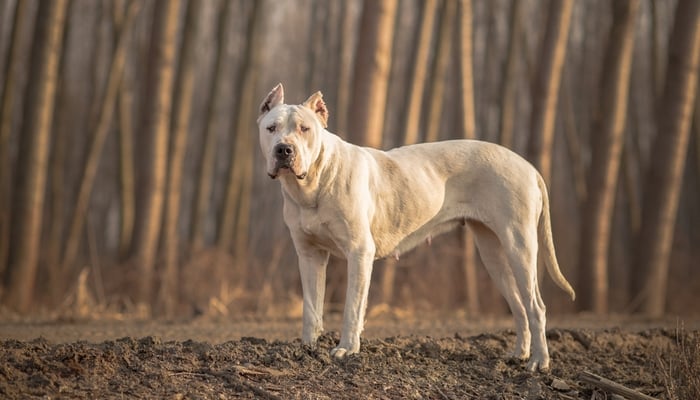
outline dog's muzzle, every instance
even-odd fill
[[[275,160],[275,167],[273,172],[268,175],[274,180],[278,175],[279,170],[286,169],[293,173],[300,180],[305,178],[307,174],[305,172],[297,174],[293,167],[296,156],[296,150],[292,145],[284,143],[279,143],[273,147],[273,156]]]

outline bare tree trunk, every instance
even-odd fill
[[[234,256],[246,265],[249,258],[248,250],[249,242],[251,202],[252,202],[254,153],[249,150],[253,148],[253,137],[250,133],[256,131],[257,125],[250,116],[255,115],[255,111],[258,104],[258,94],[256,90],[259,81],[263,48],[265,8],[270,3],[256,2],[251,12],[250,25],[248,31],[248,35],[251,39],[246,52],[247,63],[238,84],[241,89],[241,103],[237,109],[237,113],[235,129],[237,133],[236,156],[238,160],[236,169],[237,179],[237,219],[234,232]]]
[[[473,65],[472,32],[473,23],[472,8],[472,0],[460,0],[459,5],[459,24],[460,64],[461,102],[462,106],[461,111],[462,120],[463,138],[468,139],[476,139],[476,122],[474,102]]]
[[[51,135],[51,125],[53,118],[54,105],[68,0],[56,0],[48,2],[40,2],[35,30],[28,95],[25,104],[24,125],[25,129],[21,138],[16,189],[13,200],[14,218],[11,228],[10,264],[5,281],[7,305],[21,312],[26,312],[31,305],[38,261],[46,184],[47,166]]]
[[[195,197],[190,235],[192,249],[198,252],[205,244],[205,226],[208,211],[211,207],[211,195],[214,176],[215,158],[217,138],[216,134],[220,130],[221,118],[219,114],[223,108],[221,104],[225,103],[223,87],[229,83],[230,67],[226,55],[227,44],[229,40],[229,22],[233,5],[233,1],[224,1],[223,8],[220,13],[218,22],[217,45],[214,77],[211,81],[207,111],[207,123],[204,135],[202,155],[197,178],[197,189]]]
[[[576,194],[577,202],[579,206],[583,205],[587,196],[586,179],[586,167],[582,155],[583,152],[575,118],[576,117],[573,105],[573,101],[570,86],[564,82],[563,90],[564,112],[564,130],[567,147],[567,152],[572,164],[572,172]]]
[[[550,0],[548,20],[540,55],[533,95],[530,139],[528,145],[528,158],[540,172],[549,185],[551,175],[551,156],[558,97],[562,71],[565,59],[568,35],[573,5],[573,0]]]
[[[263,36],[262,27],[264,12],[264,8],[267,3],[258,1],[254,3],[251,13],[250,24],[248,28],[248,41],[246,49],[245,65],[239,78],[239,102],[235,112],[235,127],[233,131],[235,135],[225,201],[218,238],[218,248],[223,249],[228,249],[233,241],[234,257],[241,265],[245,265],[247,254],[250,213],[250,204],[252,193],[252,175],[253,159],[251,133],[255,130],[251,116],[255,115],[255,107],[257,103],[256,88],[259,75]]]
[[[134,146],[133,142],[134,132],[134,119],[132,110],[134,101],[134,84],[127,60],[131,57],[128,51],[125,55],[125,68],[122,75],[117,101],[119,154],[119,183],[120,207],[119,258],[123,260],[127,258],[133,247],[132,239],[134,233],[135,211],[135,175]],[[125,25],[124,21],[127,16],[128,10],[126,5],[115,2],[114,17],[116,27],[123,33]]]
[[[379,148],[382,144],[382,134],[387,96],[389,75],[391,63],[391,52],[397,6],[397,0],[385,0],[381,1],[365,0],[362,15],[359,41],[357,47],[354,70],[354,87],[350,110],[349,129],[348,135],[354,143]]]
[[[443,112],[444,90],[447,76],[446,75],[449,64],[452,39],[452,33],[454,24],[456,8],[457,5],[455,1],[445,1],[442,6],[437,43],[437,47],[431,77],[431,88],[430,88],[427,124],[426,131],[426,141],[430,142],[437,141],[439,137],[441,119]]]
[[[62,261],[61,273],[65,274],[69,272],[74,264],[78,252],[93,186],[104,144],[112,124],[113,116],[125,63],[127,47],[127,40],[132,23],[138,10],[137,1],[131,1],[125,23],[120,34],[119,40],[112,61],[105,93],[103,98],[99,117],[85,162],[82,176],[66,242],[66,247]]]
[[[437,0],[426,0],[423,4],[419,31],[417,37],[417,44],[413,57],[413,67],[411,71],[409,93],[404,110],[404,119],[403,123],[404,145],[416,143],[418,141],[421,110],[421,104],[424,92],[429,57],[429,53],[437,6]],[[383,303],[390,304],[394,296],[395,278],[398,259],[390,258],[384,261],[384,270],[382,278],[382,295]]]
[[[328,70],[329,58],[327,55],[328,51],[331,47],[329,38],[330,34],[326,31],[327,27],[330,23],[330,2],[320,1],[312,5],[309,18],[308,53],[307,58],[308,66],[306,70],[305,89],[310,92],[317,90],[322,86],[325,77],[324,73]]]
[[[7,266],[10,240],[10,236],[12,186],[12,172],[10,143],[15,102],[17,88],[17,78],[22,66],[20,62],[23,49],[21,45],[23,41],[22,32],[28,22],[29,0],[19,0],[16,3],[7,61],[0,108],[0,276],[3,276]]]
[[[70,69],[69,46],[67,42],[63,47],[55,103],[54,118],[52,122],[52,137],[49,158],[49,166],[47,178],[47,191],[45,201],[47,205],[43,223],[45,234],[45,253],[40,255],[40,265],[37,275],[44,278],[37,280],[36,291],[45,295],[44,299],[37,295],[35,301],[47,300],[51,302],[57,300],[65,285],[68,280],[61,270],[61,265],[66,227],[67,189],[67,161],[69,134],[69,121],[75,118],[74,112],[75,108],[71,104],[73,95],[65,83],[68,79]],[[66,16],[65,38],[70,37],[71,26],[78,18],[71,10],[70,4]],[[94,14],[95,20],[99,19],[99,6],[86,14]],[[92,68],[96,63],[96,57],[85,67]],[[88,46],[86,51],[95,50],[95,46]]]
[[[700,178],[700,97],[696,92],[696,97],[694,115],[695,120],[694,127],[696,150],[696,172],[698,177]]]
[[[462,107],[460,111],[464,139],[475,139],[476,135],[474,103],[472,41],[472,0],[460,0],[459,19],[460,69],[461,95],[461,103]],[[479,288],[477,278],[476,256],[473,233],[466,227],[460,231],[463,249],[462,260],[462,266],[465,276],[466,288],[465,286],[467,312],[471,315],[478,315],[481,310],[479,298]]]
[[[133,142],[134,126],[132,109],[133,105],[133,86],[132,79],[126,70],[120,86],[118,102],[119,134],[119,173],[121,206],[119,244],[119,255],[123,260],[128,256],[132,248],[135,218],[135,195],[134,146]]]
[[[660,18],[661,20],[660,9],[661,5],[656,1],[651,1],[651,27],[649,30],[651,37],[651,61],[650,59],[652,78],[653,80],[652,85],[653,91],[652,96],[654,100],[654,104],[657,105],[661,97],[662,93],[666,66],[664,62],[663,55],[664,49],[662,32],[660,26],[661,25]]]
[[[341,44],[341,50],[339,68],[336,113],[336,121],[337,131],[342,136],[347,135],[348,123],[349,104],[351,95],[353,48],[354,43],[353,36],[352,11],[351,13],[352,2],[344,1],[342,9]]]
[[[608,253],[613,212],[617,190],[617,182],[624,139],[634,38],[639,1],[635,0],[616,0],[611,3],[613,15],[613,23],[602,72],[602,88],[600,101],[602,116],[602,123],[599,130],[597,126],[591,135],[592,143],[592,160],[588,178],[589,191],[586,200],[581,228],[581,240],[579,270],[582,275],[580,280],[581,307],[599,314],[608,313]]]
[[[37,275],[45,274],[46,278],[41,280],[44,286],[37,284],[36,291],[47,292],[49,301],[55,300],[64,288],[64,284],[67,280],[61,269],[61,264],[64,241],[66,217],[65,213],[66,207],[65,190],[67,186],[66,178],[67,138],[66,125],[60,121],[70,118],[69,97],[63,83],[67,67],[66,63],[67,53],[64,45],[64,55],[59,69],[62,75],[57,86],[55,113],[56,117],[53,126],[52,142],[49,157],[49,172],[47,178],[47,192],[45,201],[48,205],[47,209],[48,213],[44,216],[44,226],[48,228],[48,233],[46,241],[45,265],[41,265]],[[67,21],[71,21],[70,12],[68,12]]]
[[[150,304],[153,300],[152,293],[155,281],[155,266],[161,228],[165,193],[169,135],[176,56],[176,44],[181,0],[159,0],[155,5],[154,29],[152,46],[155,57],[152,74],[154,83],[149,106],[149,114],[145,133],[152,138],[149,157],[151,164],[149,168],[150,176],[143,216],[142,236],[139,245],[139,264],[141,275],[139,291],[139,300]]]
[[[688,143],[693,107],[697,89],[698,71],[700,56],[700,2],[693,0],[680,0],[676,8],[675,19],[671,35],[665,87],[658,116],[658,131],[652,146],[653,152],[646,177],[642,216],[642,225],[637,250],[637,259],[640,271],[641,282],[635,282],[637,291],[642,297],[640,311],[651,316],[660,316],[664,313],[668,279],[669,261]]]
[[[409,93],[406,104],[404,108],[404,117],[405,117],[403,129],[405,145],[418,142],[420,126],[421,106],[424,93],[428,66],[431,41],[435,20],[437,5],[437,0],[427,0],[423,2],[420,26],[413,61]]]
[[[520,51],[519,46],[521,39],[521,17],[522,1],[518,0],[514,0],[511,4],[509,25],[510,29],[507,54],[503,73],[503,77],[501,91],[501,113],[499,135],[499,143],[504,146],[509,148],[513,148],[513,133],[515,120],[516,92],[515,94],[516,82],[517,63]]]
[[[623,156],[622,165],[626,196],[629,204],[628,216],[629,220],[629,228],[635,238],[638,235],[641,224],[641,201],[640,188],[641,163],[636,141],[632,137],[635,131],[634,126],[635,122],[632,120],[633,125],[630,131],[631,133],[626,136],[626,141],[623,147]]]
[[[203,2],[190,0],[187,7],[183,41],[178,74],[176,81],[177,87],[175,98],[176,102],[174,109],[173,132],[170,151],[166,206],[166,213],[164,223],[164,237],[165,263],[160,286],[158,303],[165,318],[172,318],[175,313],[177,304],[179,284],[179,265],[178,260],[180,245],[178,237],[178,225],[180,209],[184,163],[188,133],[190,129],[191,116],[194,88],[194,75],[196,64],[196,47],[198,43]]]

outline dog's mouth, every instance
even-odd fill
[[[302,180],[306,178],[307,174],[306,172],[296,173],[292,167],[289,162],[277,162],[272,172],[267,172],[271,179],[275,179],[282,175],[289,174],[293,174],[298,180]]]

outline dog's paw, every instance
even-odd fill
[[[347,346],[339,345],[332,349],[330,353],[333,358],[338,359],[343,359],[351,355],[359,352],[359,345],[355,348],[352,346]]]
[[[527,364],[527,370],[533,372],[537,371],[544,372],[549,371],[549,358],[538,357],[532,356]]]
[[[335,347],[330,351],[331,356],[337,359],[341,359],[345,358],[346,355],[350,355],[347,349],[340,347]]]

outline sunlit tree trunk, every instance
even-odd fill
[[[452,34],[457,6],[456,1],[447,1],[443,3],[440,17],[439,30],[437,42],[437,48],[432,69],[428,108],[428,112],[426,124],[426,141],[430,142],[437,141],[440,137],[440,129],[443,113],[444,94],[448,68],[451,54]]]
[[[353,2],[345,1],[342,7],[341,38],[339,72],[337,83],[338,84],[337,95],[337,103],[335,115],[337,131],[340,136],[347,135],[349,106],[351,94],[353,49],[354,45],[353,34],[352,14],[351,10]]]
[[[144,134],[149,136],[151,141],[148,155],[150,179],[146,188],[145,202],[143,212],[138,262],[140,270],[139,293],[139,300],[150,304],[154,299],[153,292],[155,280],[155,264],[161,230],[165,193],[169,135],[176,56],[176,47],[179,16],[180,0],[161,0],[156,3],[154,14],[154,32],[152,38],[152,47],[155,58],[151,75],[154,81],[148,105],[148,116]]]
[[[587,196],[586,177],[586,166],[583,160],[583,151],[575,117],[576,117],[573,105],[574,101],[570,84],[564,82],[562,95],[564,104],[563,107],[564,129],[568,156],[571,161],[572,175],[576,192],[577,205],[582,206]]]
[[[52,300],[57,299],[62,290],[67,277],[62,272],[61,264],[66,228],[66,191],[67,183],[66,174],[68,137],[65,120],[72,117],[68,91],[63,83],[67,68],[66,60],[67,56],[66,45],[64,48],[60,69],[61,73],[57,87],[55,116],[53,124],[52,142],[49,157],[49,169],[47,177],[47,192],[45,201],[48,205],[43,223],[48,232],[46,236],[45,257],[46,262],[41,265],[36,275],[43,278],[37,280],[37,291],[49,292],[47,298]],[[67,17],[67,26],[69,31],[71,18],[69,11]],[[40,300],[38,295],[36,300]]]
[[[438,0],[426,0],[422,5],[420,26],[412,64],[409,93],[404,110],[403,145],[418,143],[420,126],[421,108],[427,77],[431,40],[434,28]]]
[[[190,231],[190,239],[193,250],[197,251],[203,248],[205,243],[205,227],[208,213],[211,208],[212,185],[214,180],[215,161],[217,138],[217,134],[221,129],[222,115],[224,108],[226,92],[224,88],[229,85],[233,86],[230,70],[231,66],[226,53],[229,40],[231,12],[233,5],[233,1],[225,1],[219,15],[218,21],[217,44],[214,76],[209,91],[206,124],[202,147],[202,156],[199,166],[197,181],[197,188],[193,207],[192,220]]]
[[[329,69],[328,65],[331,61],[327,55],[332,46],[330,45],[331,39],[329,38],[330,34],[326,31],[326,27],[331,21],[330,8],[333,7],[332,2],[322,1],[313,2],[310,12],[309,23],[308,53],[307,58],[308,65],[306,69],[305,89],[309,92],[315,91],[323,85],[325,71]]]
[[[503,73],[503,77],[501,91],[501,113],[499,135],[499,144],[509,148],[513,148],[513,135],[515,119],[516,93],[516,76],[521,40],[522,30],[521,25],[522,1],[516,0],[512,1],[509,19],[510,31],[508,41],[508,49]]]
[[[694,127],[696,151],[696,172],[698,177],[700,177],[700,96],[696,94],[695,108],[694,115],[694,120],[695,118]]]
[[[528,147],[528,158],[540,172],[548,184],[551,176],[551,162],[555,120],[559,90],[567,46],[568,35],[573,6],[573,0],[551,0],[546,28],[542,45],[536,73],[532,104],[531,126]]]
[[[203,3],[199,1],[189,1],[186,13],[184,36],[180,58],[180,64],[176,81],[177,87],[175,98],[172,139],[170,149],[166,206],[166,213],[164,223],[164,240],[165,264],[160,283],[158,304],[165,317],[170,318],[174,316],[177,304],[179,283],[179,265],[180,241],[178,237],[178,226],[182,188],[184,162],[188,133],[190,129],[191,116],[194,88],[194,75],[196,64],[196,52],[199,36],[199,28]]]
[[[133,140],[134,130],[133,113],[131,109],[133,105],[133,99],[132,84],[125,82],[130,79],[125,73],[120,90],[118,102],[119,136],[119,172],[121,211],[120,216],[119,253],[120,258],[124,259],[128,257],[132,247],[135,219],[135,194],[134,147]]]
[[[393,38],[397,5],[397,0],[385,0],[381,1],[365,0],[362,13],[360,31],[355,60],[353,94],[350,108],[348,126],[348,135],[353,143],[379,148],[382,144],[382,135],[387,97]]]
[[[36,22],[28,94],[25,104],[24,131],[21,137],[17,176],[13,201],[13,220],[11,228],[10,262],[5,281],[7,305],[24,313],[31,305],[40,249],[40,241],[46,184],[47,168],[56,89],[68,0],[55,0],[40,3]]]
[[[625,136],[625,144],[623,147],[622,170],[622,176],[624,179],[624,188],[629,210],[627,211],[629,222],[629,229],[633,236],[638,235],[641,224],[641,179],[641,165],[639,153],[634,132],[634,126],[627,131],[631,133]]]
[[[45,262],[40,262],[36,290],[43,294],[36,296],[36,300],[57,301],[64,292],[68,283],[76,277],[62,271],[62,263],[70,215],[75,197],[73,189],[77,186],[73,180],[70,171],[74,165],[78,167],[79,161],[83,161],[83,132],[93,132],[79,129],[80,134],[74,133],[80,124],[74,121],[84,119],[77,116],[90,114],[89,123],[94,125],[97,116],[87,112],[82,114],[81,110],[96,111],[93,99],[97,87],[102,87],[94,78],[100,64],[105,60],[101,55],[87,58],[81,69],[71,64],[75,59],[75,55],[81,53],[95,55],[103,41],[98,39],[87,42],[80,51],[75,51],[75,45],[69,42],[74,30],[79,30],[80,21],[85,20],[92,27],[90,37],[97,36],[99,20],[107,13],[104,8],[98,6],[85,8],[77,12],[78,7],[69,7],[66,22],[66,38],[61,59],[59,83],[57,90],[53,124],[52,143],[50,153],[46,200],[47,204],[44,225],[45,251],[41,256]],[[78,96],[71,78],[72,71],[80,69],[85,80],[84,91]],[[73,159],[71,149],[80,148],[80,156]],[[76,97],[83,97],[87,100],[76,101]],[[94,130],[94,126],[89,127]]]
[[[61,271],[65,274],[73,267],[80,245],[85,221],[88,211],[89,203],[104,144],[111,127],[119,89],[124,69],[127,49],[127,39],[138,8],[137,3],[133,0],[129,6],[126,20],[118,41],[111,64],[105,93],[102,100],[101,108],[96,127],[92,130],[94,133],[82,171],[82,177],[71,219],[63,258]]]
[[[117,111],[118,119],[119,167],[120,224],[119,231],[119,257],[123,260],[129,257],[133,247],[133,240],[136,207],[135,186],[134,131],[135,133],[133,112],[134,96],[134,81],[131,70],[126,67],[130,64],[126,62],[119,89]],[[127,13],[117,9],[115,3],[115,24],[123,31],[125,25],[124,20]],[[124,55],[128,61],[132,52],[128,52]]]
[[[29,0],[19,0],[16,4],[10,41],[10,48],[8,52],[0,109],[0,278],[4,274],[7,265],[10,240],[11,211],[12,207],[11,201],[13,188],[10,143],[14,111],[18,88],[18,75],[22,66],[20,61],[23,50],[21,44],[24,40],[22,33],[29,20]]]
[[[595,128],[591,134],[592,146],[592,159],[588,179],[588,192],[583,212],[579,268],[582,276],[580,280],[581,307],[599,314],[606,313],[608,309],[608,253],[613,212],[621,157],[624,139],[634,38],[639,0],[616,0],[611,3],[613,18],[613,23],[602,71],[602,86],[600,103],[602,116],[601,126]]]
[[[472,0],[459,0],[459,29],[460,59],[461,107],[460,111],[464,139],[476,139],[476,122],[474,106],[472,40]],[[460,231],[463,249],[462,260],[462,267],[464,272],[466,285],[465,289],[467,310],[470,315],[476,315],[480,313],[479,288],[477,280],[476,257],[473,235],[467,227]]]
[[[639,241],[636,249],[640,280],[634,282],[636,291],[643,297],[639,311],[652,316],[661,316],[665,309],[669,263],[681,186],[686,157],[693,107],[697,89],[698,71],[700,56],[700,2],[693,0],[680,0],[677,5],[673,29],[671,34],[665,86],[658,114],[658,131],[652,146],[653,155],[646,175],[642,215],[642,223]]]
[[[664,6],[669,7],[667,4],[660,5],[658,1],[650,1],[651,11],[651,26],[649,30],[651,43],[650,62],[651,66],[652,82],[653,91],[652,95],[655,101],[654,104],[658,104],[662,94],[665,71],[665,61],[663,55],[665,49],[661,27],[661,15],[660,7]]]
[[[429,54],[437,7],[437,0],[425,0],[422,5],[420,26],[417,38],[417,45],[414,50],[412,67],[409,84],[409,92],[403,114],[403,145],[417,143],[419,136],[421,109],[429,61]],[[382,299],[384,303],[390,304],[394,296],[395,278],[398,259],[390,258],[384,261],[384,270],[382,278]]]
[[[234,257],[244,266],[247,255],[248,237],[250,214],[250,204],[252,192],[253,143],[252,138],[255,131],[254,120],[250,116],[255,114],[255,109],[257,105],[256,88],[259,75],[263,35],[262,26],[266,2],[256,1],[253,6],[248,32],[248,41],[246,48],[245,64],[239,77],[239,101],[235,111],[234,140],[234,147],[231,152],[232,156],[223,213],[217,241],[220,249],[227,250],[232,244]]]

